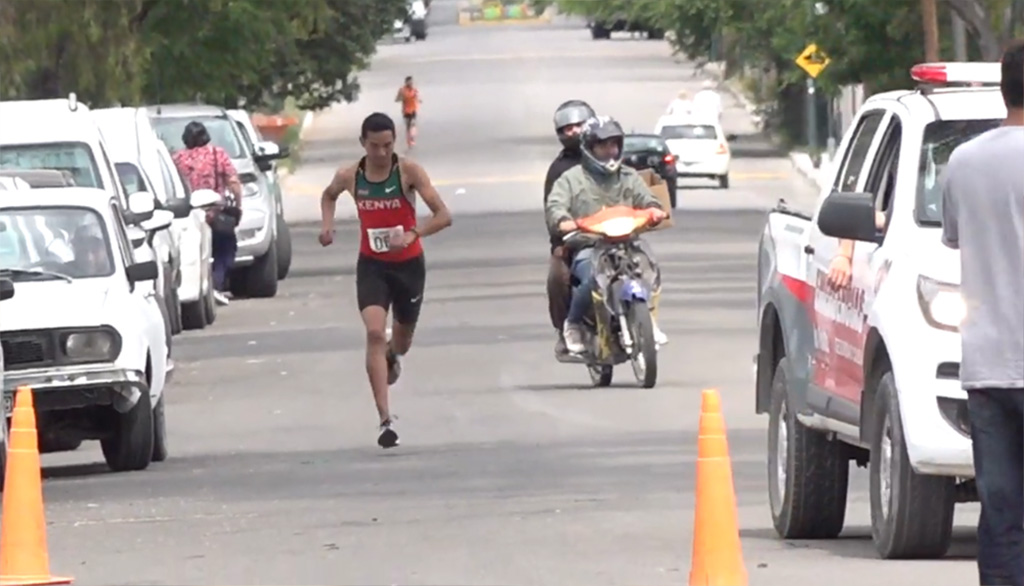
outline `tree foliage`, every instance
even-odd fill
[[[359,87],[356,74],[366,67],[379,39],[390,32],[393,21],[405,17],[407,0],[0,0],[0,98],[33,99],[62,96],[75,91],[83,101],[95,105],[150,103],[201,100],[233,107],[243,103],[250,108],[280,106],[286,97],[294,97],[301,108],[321,109],[336,101],[356,99]]]

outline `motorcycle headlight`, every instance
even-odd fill
[[[248,183],[244,183],[242,187],[243,195],[245,197],[255,197],[260,195],[260,191],[259,186],[257,182],[252,182]]]
[[[72,361],[92,362],[111,361],[116,359],[120,351],[120,340],[118,335],[110,330],[103,329],[98,330],[70,332],[63,336],[62,345],[65,356]]]
[[[934,328],[957,333],[960,325],[966,314],[966,306],[957,285],[945,283],[920,275],[917,282],[917,297],[925,321]]]

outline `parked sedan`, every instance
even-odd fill
[[[677,203],[677,186],[676,161],[667,144],[663,138],[656,134],[627,134],[624,139],[623,162],[627,165],[637,170],[651,169],[666,181],[672,208],[675,208]]]

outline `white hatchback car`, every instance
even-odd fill
[[[664,116],[658,120],[654,132],[663,138],[676,159],[677,178],[699,177],[717,180],[721,188],[729,188],[729,171],[731,164],[731,153],[728,142],[735,136],[725,134],[720,124],[716,119],[708,117],[678,116]]]
[[[18,294],[4,301],[0,333],[4,362],[4,418],[11,417],[11,395],[20,386],[33,388],[41,446],[65,446],[42,451],[73,449],[83,440],[100,440],[107,465],[114,470],[140,470],[167,457],[163,394],[171,369],[164,321],[153,288],[138,286],[157,277],[156,260],[137,262],[124,215],[133,217],[144,234],[168,229],[174,216],[170,211],[154,210],[153,199],[145,194],[131,195],[127,215],[116,195],[94,188],[65,187],[11,191],[0,200],[0,273],[16,285]]]

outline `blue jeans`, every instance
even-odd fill
[[[594,248],[585,248],[577,253],[573,259],[570,269],[572,275],[579,283],[573,289],[567,321],[572,324],[581,324],[586,316],[591,310],[593,303],[592,292],[595,286],[593,262]]]
[[[978,563],[980,583],[986,586],[1024,586],[1024,389],[980,389],[968,391],[968,408],[972,439],[974,463],[981,510],[978,526]]]
[[[235,257],[237,250],[237,236],[233,233],[229,234],[214,232],[212,235],[212,255],[213,265],[212,269],[213,283],[215,290],[223,292],[226,291],[228,283],[228,274],[234,264]]]

